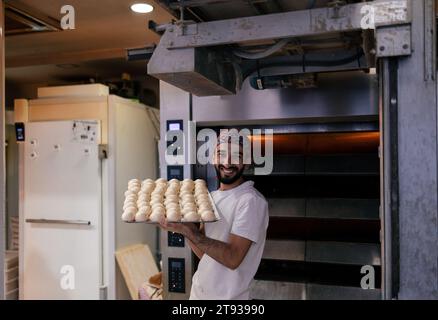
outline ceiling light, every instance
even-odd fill
[[[153,7],[152,5],[144,3],[136,3],[131,6],[131,10],[137,13],[147,13],[152,12],[154,8]]]

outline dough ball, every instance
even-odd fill
[[[179,195],[181,199],[182,197],[183,199],[183,197],[188,195],[192,195],[194,194],[190,191],[186,190],[185,191],[181,191]]]
[[[184,192],[188,192],[192,193],[194,189],[194,186],[192,185],[182,185],[180,189],[181,194],[182,193]]]
[[[138,193],[140,190],[140,186],[129,186],[128,189],[130,191],[135,192],[133,193]]]
[[[164,212],[153,211],[151,215],[149,216],[149,220],[153,222],[159,222],[165,219],[165,216]]]
[[[206,181],[205,181],[201,179],[197,179],[196,181],[195,179],[195,188],[207,188],[207,186]]]
[[[132,207],[128,207],[123,211],[126,212],[130,212],[135,214],[137,212],[137,208],[135,207],[134,207],[130,206]]]
[[[177,213],[182,216],[183,214],[181,210],[178,208],[172,207],[170,208],[166,208],[166,213],[173,212]]]
[[[199,184],[195,184],[195,189],[198,190],[206,190],[208,189],[206,184],[205,184],[197,183]]]
[[[184,207],[182,207],[185,212],[192,211],[197,211],[197,206],[195,204],[191,203],[187,203],[182,206]]]
[[[200,214],[202,221],[210,222],[216,220],[216,217],[213,211],[211,210],[205,210],[198,213]]]
[[[186,186],[194,186],[195,184],[193,180],[191,179],[184,179],[181,183],[181,187]]]
[[[206,193],[198,193],[196,194],[195,192],[195,199],[198,201],[202,199],[209,199],[209,195]]]
[[[179,206],[179,202],[174,201],[170,201],[166,200],[165,202],[164,200],[164,204],[166,207],[171,206]]]
[[[164,199],[162,196],[154,195],[152,196],[151,197],[151,202],[154,201],[159,202],[163,202],[163,198]]]
[[[197,183],[199,184],[195,184],[195,190],[206,190],[208,189],[206,184]]]
[[[198,204],[203,203],[210,203],[210,199],[208,195],[201,195],[196,198],[196,201]]]
[[[204,204],[198,205],[198,210],[201,211],[208,210],[213,211],[213,206],[211,204],[205,203]]]
[[[150,201],[151,197],[151,195],[149,194],[140,192],[138,195],[138,200]]]
[[[200,196],[196,198],[196,201],[198,204],[203,203],[210,203],[210,198],[207,196]]]
[[[179,185],[180,185],[180,181],[177,179],[172,179],[168,182],[170,186],[172,184]]]
[[[123,207],[124,209],[130,206],[136,207],[136,206],[137,201],[136,200],[132,200],[133,199],[129,200],[125,200],[124,205],[123,203]]]
[[[186,214],[185,214],[183,218],[183,221],[186,222],[199,222],[200,220],[200,216],[195,212],[190,212]]]
[[[137,199],[137,193],[130,193],[132,194],[127,194],[129,195],[125,196],[125,200],[130,199]]]
[[[126,197],[130,195],[132,195],[136,196],[137,195],[134,191],[130,190],[128,190],[124,193],[125,197]]]
[[[143,206],[149,206],[151,205],[149,201],[142,200],[138,200],[137,203],[136,202],[138,208],[142,207]]]
[[[152,209],[159,208],[165,209],[164,208],[164,204],[163,204],[160,202],[151,202],[151,205]]]
[[[208,210],[213,211],[213,207],[210,203],[206,202],[198,204],[199,211],[201,211]]]
[[[137,198],[137,194],[130,194],[125,197],[125,201],[128,200],[136,200]]]
[[[141,207],[140,206],[138,212],[149,215],[151,213],[152,209],[149,205],[145,205]]]
[[[183,203],[187,202],[191,202],[195,203],[195,197],[192,195],[185,195],[181,198],[181,202]]]
[[[178,194],[178,190],[170,188],[166,190],[165,195],[167,197],[172,195],[177,196]]]
[[[123,210],[127,210],[126,209],[131,207],[135,209],[136,207],[136,203],[134,202],[128,202],[123,205]]]
[[[166,217],[169,222],[177,222],[181,221],[181,216],[180,212],[179,212],[175,210],[169,210],[167,213]]]
[[[151,194],[151,196],[157,195],[162,196],[164,196],[165,192],[166,191],[162,189],[158,189],[156,188]]]
[[[191,201],[184,201],[186,202],[182,202],[181,205],[183,208],[190,207],[197,208],[197,206],[195,202]]]
[[[133,185],[141,185],[141,181],[138,179],[130,179],[132,180],[128,181],[128,186]]]
[[[172,202],[170,203],[166,203],[165,205],[166,209],[171,209],[180,210],[180,205],[177,203]]]
[[[178,186],[180,185],[174,184],[170,184],[168,185],[166,190],[172,190],[176,192],[179,192],[180,187]]]
[[[167,189],[168,185],[167,186],[167,182],[159,182],[161,183],[156,183],[156,189]]]
[[[136,204],[138,208],[143,207],[141,206],[146,206],[150,204],[150,202],[142,200],[138,200]]]
[[[154,205],[156,206],[152,206],[152,213],[155,212],[160,212],[164,214],[165,214],[165,209],[163,205]]]
[[[167,180],[163,178],[157,178],[159,179],[155,180],[155,183],[158,184],[162,183],[167,184]]]
[[[151,179],[148,178],[148,179],[143,180],[141,184],[142,186],[145,185],[150,184],[154,185],[155,183],[155,181]]]
[[[144,222],[148,220],[148,215],[147,215],[143,213],[138,212],[135,216],[135,221],[138,222]]]
[[[183,205],[181,210],[184,215],[190,213],[190,212],[194,212],[196,213],[198,209],[196,206],[197,205],[190,204],[186,204],[184,207]]]
[[[159,198],[163,199],[164,197],[164,192],[157,192],[155,191],[151,193],[151,198]]]
[[[196,204],[195,204],[191,202],[185,202],[181,204],[182,209],[191,208],[193,210],[197,210],[197,208]]]
[[[165,199],[168,200],[174,201],[177,202],[179,201],[179,199],[178,195],[169,195],[168,197],[167,195]]]
[[[125,210],[124,211],[122,215],[122,220],[126,222],[133,222],[135,220],[135,216],[137,212],[136,208],[130,207]]]
[[[149,185],[145,185],[147,186],[142,186],[140,190],[145,193],[150,193],[148,194],[152,193],[155,188],[155,186]]]
[[[151,201],[154,200],[163,201],[164,197],[164,195],[160,194],[151,194]]]
[[[156,184],[154,180],[150,179],[148,179],[144,180],[141,184],[141,186],[155,186],[155,184]]]
[[[192,193],[188,193],[186,192],[180,195],[181,200],[182,199],[189,198],[194,200],[195,198],[194,194]]]
[[[148,216],[150,214],[152,209],[150,204],[146,203],[148,204],[142,204],[142,205],[138,207],[138,211],[140,212],[144,211],[148,212]]]

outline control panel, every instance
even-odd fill
[[[171,247],[181,247],[181,248],[185,247],[185,243],[184,238],[185,237],[180,234],[171,232],[168,232],[168,246]]]
[[[168,166],[167,169],[167,179],[169,180],[173,179],[177,179],[181,181],[184,179],[184,167],[182,166]],[[181,248],[185,247],[185,243],[184,238],[181,234],[176,233],[168,232],[168,246],[171,247],[181,247]]]
[[[185,259],[181,258],[169,258],[168,261],[168,291],[178,293],[185,293]]]
[[[187,254],[186,242],[184,236],[178,233],[166,232],[162,238],[165,242],[161,243],[167,248],[163,252],[165,265],[164,273],[167,265],[167,271],[166,298],[177,299],[188,298],[186,290],[186,279],[189,281],[190,273],[186,274],[186,265],[190,258]],[[166,155],[175,157],[175,163],[167,163],[167,180],[177,179],[181,181],[184,179],[184,165],[179,161],[184,160],[184,153],[183,144],[184,136],[182,135],[183,129],[183,120],[167,120],[166,125],[167,133],[170,134],[170,138],[166,137],[167,143]]]

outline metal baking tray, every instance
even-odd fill
[[[202,221],[202,220],[195,222],[184,222],[186,221],[172,222],[173,223],[212,223],[216,222],[220,220],[220,216],[215,203],[210,193],[209,191],[208,194],[211,204],[212,204],[214,213],[216,217],[216,219],[212,221]],[[130,222],[126,221],[124,221],[125,223],[132,224],[142,224],[140,223],[147,224],[158,224],[158,222],[153,222],[149,220],[147,220],[145,221],[138,222],[134,221]]]

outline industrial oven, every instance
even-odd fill
[[[261,92],[253,89],[247,82],[240,93],[231,97],[196,97],[165,83],[161,83],[161,111],[162,143],[169,144],[165,141],[166,131],[190,129],[189,120],[196,122],[196,133],[204,128],[219,129],[225,128],[273,130],[274,165],[272,174],[255,176],[253,170],[246,172],[246,178],[254,181],[256,187],[269,201],[270,219],[266,245],[262,261],[251,289],[251,298],[256,299],[269,299],[380,298],[380,228],[379,211],[380,183],[378,105],[378,85],[376,76],[358,72],[320,75],[317,89],[274,89]],[[187,298],[190,292],[191,278],[196,268],[197,260],[181,235],[169,233],[161,233],[161,251],[163,264],[165,297],[169,299]],[[161,174],[169,178],[200,178],[206,180],[211,191],[218,188],[215,171],[212,165],[189,164],[195,162],[187,158],[187,164],[182,166],[167,166],[162,152],[161,158]],[[376,276],[376,290],[363,290],[361,286],[361,268],[366,265],[373,266]],[[186,146],[196,145],[198,141],[191,141],[195,135],[187,135]],[[348,83],[347,94],[341,94]],[[162,144],[160,150],[166,150]]]
[[[436,4],[434,0],[363,1],[358,0],[340,1],[325,0],[315,1],[285,0],[250,3],[223,0],[207,5],[203,2],[158,1],[179,20],[165,25],[149,24],[150,28],[162,36],[148,63],[148,74],[160,79],[161,133],[161,176],[171,178],[205,178],[211,190],[217,189],[213,167],[195,164],[189,151],[196,145],[193,135],[202,128],[272,128],[274,132],[274,170],[269,176],[248,176],[270,202],[270,223],[264,256],[251,291],[253,299],[280,298],[352,298],[369,299],[438,298],[437,226],[438,222],[437,124]],[[162,232],[161,239],[165,297],[171,299],[188,297],[196,262],[183,238]],[[165,159],[166,131],[182,129],[188,134],[182,153],[187,163],[180,166],[167,166]],[[361,284],[362,266],[373,271],[374,289],[364,290]]]

